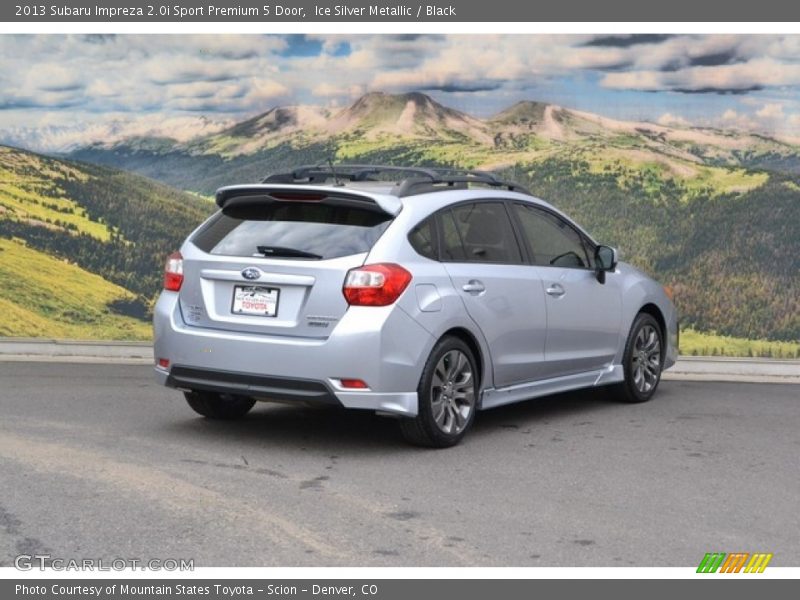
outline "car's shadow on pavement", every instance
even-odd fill
[[[311,407],[266,403],[258,403],[245,418],[234,421],[215,421],[198,417],[186,406],[183,416],[163,425],[170,435],[214,442],[233,441],[260,449],[277,446],[286,447],[297,447],[304,450],[321,449],[381,450],[418,450],[404,443],[395,419],[378,416],[369,412],[328,407]],[[463,442],[484,440],[505,430],[511,429],[550,426],[584,415],[588,423],[596,414],[624,409],[625,405],[619,402],[604,388],[563,393],[479,412],[472,429]],[[659,389],[659,396],[669,395],[665,389]]]

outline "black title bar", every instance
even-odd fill
[[[760,0],[756,3],[733,0],[722,3],[706,0],[672,0],[668,2],[644,2],[640,0],[606,0],[602,2],[587,0],[530,1],[518,0],[453,0],[442,2],[435,0],[421,2],[346,0],[290,0],[279,2],[268,0],[86,0],[33,1],[17,1],[0,5],[0,16],[3,22],[315,22],[601,22],[800,22],[800,4],[778,0]]]

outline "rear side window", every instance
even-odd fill
[[[429,217],[411,230],[408,237],[410,243],[416,252],[422,256],[434,260],[438,260],[438,249],[437,234],[434,217]]]
[[[191,241],[202,250],[213,255],[251,257],[256,256],[271,256],[285,258],[333,258],[367,252],[390,224],[392,217],[384,213],[356,207],[322,203],[298,202],[273,202],[231,208],[218,213]]]
[[[445,239],[445,250],[452,244],[450,248],[451,260],[465,260],[469,262],[510,263],[516,264],[521,262],[521,255],[508,214],[503,204],[499,202],[480,202],[472,204],[460,205],[443,214],[443,232]],[[452,234],[448,237],[448,228],[456,230],[460,239],[461,251],[455,247],[456,237]],[[445,253],[444,259],[448,260]]]

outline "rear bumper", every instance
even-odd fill
[[[181,389],[197,389],[254,396],[258,398],[307,402],[318,402],[409,416],[417,415],[417,387],[425,362],[435,341],[431,335],[396,305],[385,307],[351,307],[338,323],[328,338],[318,339],[248,334],[187,326],[183,320],[175,292],[163,292],[156,306],[154,317],[154,359],[166,358],[170,361],[170,369],[155,368],[156,379],[163,385]],[[341,378],[362,379],[369,389],[346,389],[341,386]]]
[[[173,365],[163,383],[169,387],[187,390],[198,390],[263,397],[278,400],[300,401],[318,404],[341,405],[330,388],[319,382],[307,380],[260,376],[243,373],[202,369]]]

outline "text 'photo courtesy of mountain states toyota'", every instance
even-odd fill
[[[228,186],[216,192],[217,211],[167,261],[163,289],[154,312],[156,376],[161,383],[183,391],[190,406],[204,417],[223,419],[242,417],[260,400],[328,404],[397,417],[404,437],[414,444],[445,448],[459,442],[470,428],[477,411],[563,391],[605,385],[623,402],[643,402],[653,397],[663,372],[677,359],[678,319],[670,291],[629,265],[617,261],[616,250],[600,244],[564,214],[517,185],[480,171],[334,164],[305,167],[268,177],[261,184]]]

